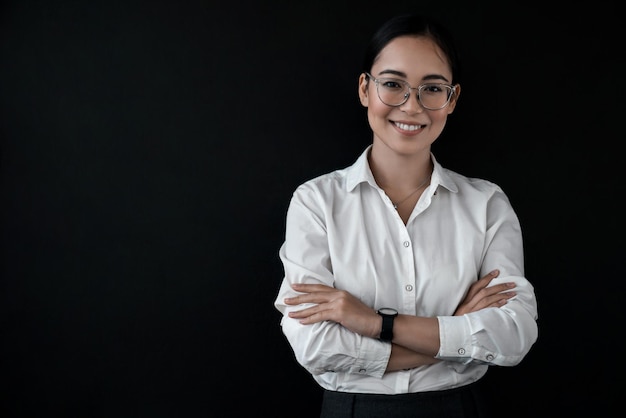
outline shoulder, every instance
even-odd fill
[[[484,178],[472,177],[464,175],[449,169],[442,169],[440,188],[437,191],[448,194],[449,198],[461,202],[467,205],[478,207],[495,207],[510,207],[510,202],[508,197],[499,184]]]
[[[336,195],[338,193],[344,193],[352,189],[358,184],[368,179],[371,175],[367,161],[368,146],[352,164],[344,167],[312,178],[299,185],[293,195],[320,194],[324,196]]]
[[[438,160],[432,154],[432,160],[434,164],[433,180],[441,187],[439,189],[445,190],[454,195],[461,197],[468,194],[477,195],[491,195],[497,193],[501,193],[502,191],[498,184],[486,179],[464,175],[451,169],[442,166]]]
[[[490,194],[502,191],[501,187],[497,184],[489,180],[481,178],[467,176],[449,169],[444,168],[443,171],[453,182],[460,190],[467,191],[477,191],[475,192]]]
[[[343,192],[346,190],[346,179],[347,169],[339,169],[312,178],[304,182],[297,186],[293,193],[292,199],[297,200],[326,200],[331,197]]]

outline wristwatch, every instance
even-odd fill
[[[377,312],[382,318],[382,328],[380,333],[379,340],[389,342],[391,342],[393,338],[393,325],[395,317],[398,315],[398,310],[391,308],[380,308]]]

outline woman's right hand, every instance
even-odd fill
[[[494,270],[474,283],[470,288],[464,299],[455,311],[454,316],[459,316],[467,313],[474,312],[489,307],[500,307],[506,304],[510,298],[516,295],[516,292],[509,290],[515,287],[515,282],[510,282],[489,286],[490,282],[499,275],[499,270]]]

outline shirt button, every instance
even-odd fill
[[[408,248],[410,246],[410,242],[408,241],[404,241],[403,244],[404,247]]]
[[[458,350],[458,354],[460,355],[464,355],[465,353],[465,349],[463,348],[459,348]]]
[[[487,361],[493,361],[494,359],[494,355],[490,354],[489,353],[486,357]]]
[[[409,284],[405,286],[405,289],[407,292],[411,292],[413,290],[413,286]]]

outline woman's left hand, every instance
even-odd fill
[[[380,332],[382,319],[377,312],[346,291],[320,284],[311,284],[293,283],[292,289],[303,294],[285,299],[285,304],[292,306],[311,303],[316,305],[301,310],[289,312],[289,317],[297,319],[303,324],[307,325],[325,321],[333,321],[340,324],[351,331],[367,337],[377,338]]]

